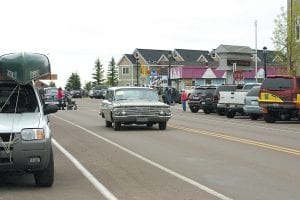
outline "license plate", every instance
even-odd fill
[[[137,120],[137,122],[147,122],[148,120],[148,118],[144,117],[138,117]]]
[[[206,104],[204,103],[206,102],[201,102],[202,105]]]

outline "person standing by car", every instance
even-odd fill
[[[63,97],[63,92],[61,87],[59,87],[57,93],[57,97],[59,104],[58,106],[60,110],[64,110],[64,107],[62,103]]]
[[[181,99],[183,111],[186,111],[186,104],[187,98],[187,94],[183,88],[181,95]]]

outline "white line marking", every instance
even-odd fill
[[[57,148],[69,159],[84,176],[91,182],[94,186],[106,199],[111,200],[117,200],[117,198],[102,184],[83,166],[80,162],[65,149],[54,139],[52,137],[52,142],[55,146]]]
[[[234,200],[230,198],[222,194],[217,192],[216,191],[193,180],[192,179],[182,175],[163,166],[132,151],[110,140],[99,135],[94,132],[83,127],[77,124],[59,117],[56,115],[51,115],[74,126],[79,128],[92,135],[126,152],[150,164],[166,172],[171,175],[175,176],[183,181],[188,183],[222,200]]]

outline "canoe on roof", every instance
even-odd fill
[[[19,52],[21,53],[17,53],[5,54],[1,56],[0,57],[0,74],[14,80],[20,84],[24,85],[31,82],[32,80],[36,80],[43,77],[51,74],[51,69],[49,60],[47,56],[43,54],[35,53]]]

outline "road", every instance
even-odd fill
[[[125,127],[120,131],[115,131],[111,128],[106,128],[104,121],[98,114],[100,100],[92,99],[76,99],[78,110],[74,111],[66,110],[51,114],[50,118],[53,135],[53,140],[55,164],[55,182],[51,188],[41,188],[35,187],[32,175],[0,177],[0,200],[25,199],[62,199],[66,200],[83,199],[87,200],[98,199],[141,199],[145,200],[162,199],[209,199],[258,199],[265,200],[300,199],[300,171],[300,139],[299,122],[278,122],[274,124],[268,124],[261,120],[253,121],[244,117],[237,117],[231,119],[213,114],[207,115],[201,112],[197,113],[183,112],[179,104],[172,107],[173,116],[169,123],[166,131],[159,131],[157,125],[150,128],[143,126],[131,126]]]

